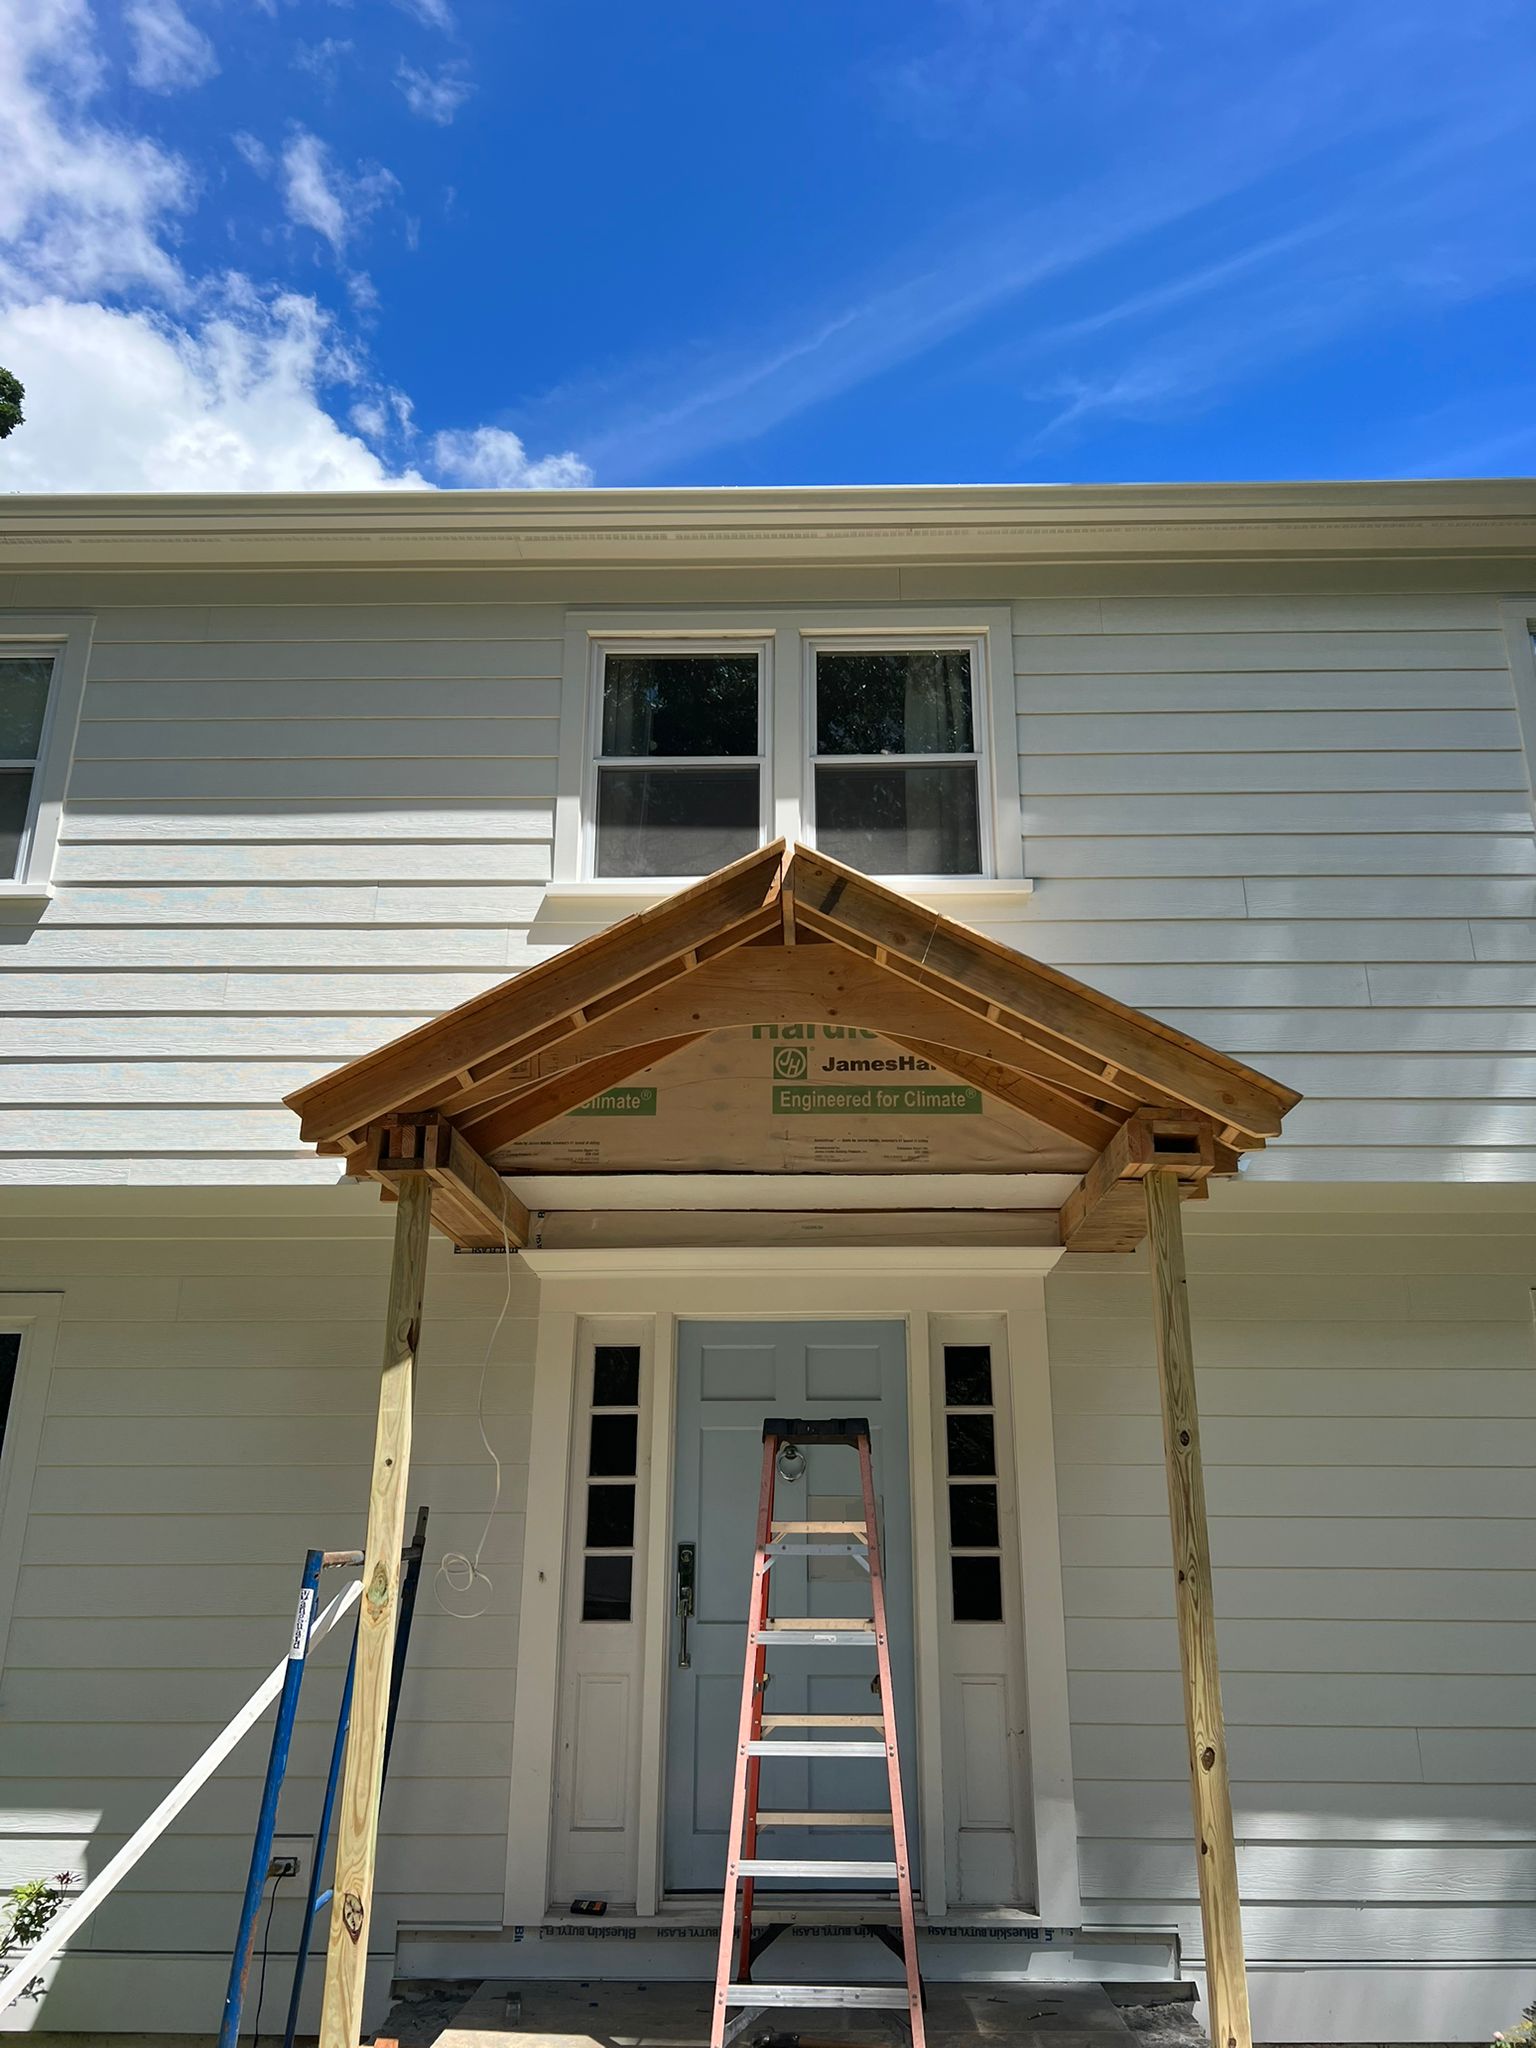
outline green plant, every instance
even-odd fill
[[[1510,2031],[1496,2033],[1493,2038],[1494,2048],[1536,2048],[1536,2000],[1524,2009],[1521,2023]]]
[[[50,1879],[36,1879],[15,1887],[5,1908],[6,1922],[0,1936],[0,1978],[9,1975],[13,1965],[2,1958],[27,1952],[38,1942],[65,1902],[69,1888],[78,1881],[73,1872],[65,1871]],[[44,1979],[39,1975],[24,1987],[23,1996],[38,1997],[44,1986]]]

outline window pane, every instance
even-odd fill
[[[824,653],[817,655],[817,754],[924,754],[973,751],[970,653],[963,651]]]
[[[584,1563],[582,1619],[586,1621],[628,1622],[631,1617],[632,1558],[628,1557],[586,1556]]]
[[[755,656],[609,654],[604,663],[601,755],[628,757],[756,754],[758,750],[758,663]]]
[[[28,813],[33,776],[30,770],[0,771],[0,878],[10,878],[18,875],[21,843]]]
[[[955,1557],[951,1561],[954,1619],[958,1622],[999,1622],[1002,1618],[1002,1604],[1000,1562],[999,1558]]]
[[[958,1549],[981,1549],[999,1546],[999,1523],[996,1487],[988,1484],[963,1483],[950,1485],[950,1542]]]
[[[949,1407],[988,1407],[992,1405],[991,1355],[989,1346],[946,1346],[944,1351],[945,1405]]]
[[[635,1490],[631,1485],[598,1485],[588,1488],[585,1547],[600,1549],[626,1548],[632,1546],[634,1538]]]
[[[638,1405],[640,1354],[637,1346],[599,1345],[595,1347],[593,1407],[630,1407]]]
[[[589,1474],[596,1476],[633,1475],[636,1470],[637,1416],[631,1415],[594,1415],[591,1419]]]
[[[754,850],[760,843],[759,769],[745,768],[604,769],[599,772],[597,870],[600,877],[680,876],[709,873]]]
[[[0,658],[0,759],[35,759],[39,747],[53,669],[51,656]]]
[[[995,1473],[994,1429],[993,1418],[989,1415],[978,1414],[966,1416],[950,1416],[946,1418],[948,1470],[951,1475],[990,1475]]]
[[[816,837],[818,848],[844,863],[871,874],[977,874],[981,865],[976,766],[970,765],[816,767]]]

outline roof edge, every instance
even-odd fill
[[[1255,556],[1502,555],[1536,553],[1536,479],[1089,485],[955,485],[519,492],[380,491],[371,493],[31,496],[0,498],[0,563],[12,571],[84,564],[454,566],[615,562],[892,559],[989,560],[1239,558]]]

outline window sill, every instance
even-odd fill
[[[545,916],[585,922],[597,918],[612,919],[645,910],[672,897],[704,878],[692,877],[680,880],[654,880],[601,879],[551,882],[546,888],[541,907]],[[911,878],[896,876],[871,879],[926,906],[964,921],[967,916],[993,916],[1028,902],[1036,884],[1028,878],[953,877]]]
[[[56,896],[52,882],[12,880],[0,880],[0,915],[8,910],[19,911],[23,913],[40,911]]]

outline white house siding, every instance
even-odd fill
[[[0,1180],[309,1182],[335,1171],[298,1148],[282,1091],[487,987],[550,950],[536,917],[550,869],[563,604],[434,601],[111,605],[100,610],[53,900],[40,921],[1,925]],[[1515,1181],[1536,1174],[1536,872],[1526,771],[1497,599],[1488,594],[1248,595],[1258,571],[1211,571],[1233,595],[1020,597],[1013,606],[1028,908],[997,917],[966,907],[993,932],[1290,1080],[1307,1095],[1256,1178]],[[697,577],[671,602],[652,578],[653,616],[683,625],[703,600]],[[952,569],[941,584],[950,606],[975,587],[995,603],[999,572]],[[804,572],[807,622],[835,590]],[[709,587],[715,614],[732,592],[718,577]],[[18,584],[13,603],[58,602]],[[840,616],[861,597],[851,570]]]
[[[1536,861],[1527,773],[1498,606],[1485,596],[1119,598],[1014,605],[1025,867],[1037,886],[1026,916],[997,934],[1295,1085],[1307,1098],[1287,1121],[1285,1139],[1250,1167],[1255,1177],[1297,1180],[1527,1180],[1536,1175]]]
[[[1415,1206],[1281,1189],[1252,1191],[1186,1210],[1191,1297],[1246,1934],[1259,2039],[1479,2039],[1514,2020],[1536,1976],[1536,1743],[1530,1703],[1536,1667],[1531,1466],[1536,1460],[1536,1202],[1525,1191],[1457,1189]],[[1071,1258],[1047,1282],[1084,1918],[1091,1924],[1177,1926],[1187,1961],[1202,1960],[1147,1272],[1143,1253],[1133,1259]]]
[[[58,1212],[74,1190],[0,1212],[0,1291],[61,1290],[62,1319],[0,1692],[0,1887],[63,1869],[98,1871],[285,1652],[305,1550],[362,1543],[389,1256],[389,1219],[370,1192],[92,1196],[92,1213]],[[537,1284],[513,1263],[513,1299],[486,1378],[485,1425],[504,1466],[501,1502],[483,1557],[492,1584],[448,1605],[487,1610],[476,1620],[450,1619],[423,1576],[383,1818],[375,1994],[387,1983],[396,1920],[502,1923],[519,1583]],[[169,2029],[210,2037],[217,2024],[267,1750],[269,1716],[90,1923],[46,2001],[46,2028]],[[481,1367],[510,1274],[504,1261],[462,1258],[432,1247],[410,1499],[431,1502],[430,1550],[473,1551],[484,1529],[493,1483],[475,1422]],[[279,1830],[313,1835],[346,1653],[341,1631],[320,1648],[305,1690]],[[290,1883],[276,1910],[265,2025],[281,2024],[303,1886]],[[36,2016],[25,2000],[0,2025],[29,2029]]]

